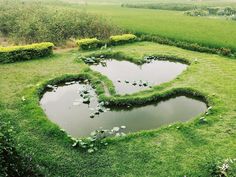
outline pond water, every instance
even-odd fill
[[[188,65],[177,62],[166,61],[158,60],[154,60],[149,63],[146,63],[142,65],[138,65],[127,61],[119,61],[110,59],[112,60],[106,60],[105,63],[100,63],[97,65],[90,65],[91,69],[95,70],[108,77],[113,83],[118,94],[128,94],[140,91],[141,90],[147,89],[151,86],[158,85],[162,83],[170,81],[174,79],[186,69]]]
[[[40,102],[40,104],[51,121],[57,124],[68,133],[74,137],[81,137],[88,136],[92,131],[97,130],[101,127],[105,129],[111,129],[117,126],[126,126],[125,133],[134,132],[141,130],[155,129],[163,125],[167,125],[176,121],[184,122],[206,111],[207,107],[205,103],[185,96],[179,96],[175,98],[172,98],[166,101],[162,101],[157,104],[153,104],[126,110],[112,110],[102,107],[102,103],[98,103],[98,101],[95,92],[88,83],[87,84],[76,82],[71,84],[59,86],[50,91],[45,92]],[[87,96],[89,96],[90,103],[88,104]],[[102,108],[102,112],[98,111]]]

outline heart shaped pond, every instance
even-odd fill
[[[90,135],[91,131],[97,130],[101,127],[104,129],[112,129],[113,127],[126,126],[125,133],[134,132],[141,130],[155,129],[163,125],[167,125],[176,121],[184,122],[206,111],[207,107],[205,103],[185,96],[181,96],[157,103],[140,107],[121,109],[113,109],[105,108],[103,102],[99,103],[95,92],[89,84],[81,83],[80,81],[76,81],[59,86],[49,86],[54,89],[46,91],[41,100],[40,103],[45,112],[51,121],[57,124],[69,134],[76,138]]]
[[[142,65],[138,65],[127,61],[119,61],[110,59],[112,60],[105,60],[95,65],[94,64],[90,66],[93,70],[97,71],[106,76],[112,81],[118,94],[128,94],[140,91],[159,84],[173,80],[187,68],[187,65],[179,62],[166,61],[160,60],[149,60],[149,62]]]

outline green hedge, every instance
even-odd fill
[[[137,37],[135,35],[131,34],[125,34],[121,35],[111,36],[110,39],[109,43],[112,45],[117,45],[127,43],[133,42],[137,40]]]
[[[78,44],[79,49],[86,50],[94,49],[100,47],[102,43],[101,41],[96,38],[84,38],[86,39],[81,39],[76,41],[77,46]]]
[[[52,51],[54,44],[52,43],[47,42],[43,43],[37,43],[29,45],[21,46],[2,47],[0,47],[0,63],[11,63],[19,61],[29,60],[32,59],[39,58],[51,55],[53,53],[53,49]]]
[[[95,38],[88,39],[82,39],[77,41],[77,44],[80,48],[85,50],[98,48],[104,46],[110,46],[119,45],[132,42],[139,41],[147,41],[156,42],[162,44],[174,46],[189,50],[201,52],[216,54],[231,57],[236,57],[236,51],[233,50],[229,48],[220,48],[207,46],[203,46],[199,44],[195,43],[191,43],[184,41],[178,41],[174,40],[164,37],[154,35],[150,35],[142,33],[136,33],[136,35],[131,34],[127,34],[112,36],[106,41],[107,40],[102,41]],[[81,44],[84,47],[80,47]]]
[[[131,34],[122,34],[124,35],[120,35],[110,36],[111,37],[107,40],[99,40],[96,38],[90,38],[80,39],[76,41],[76,43],[79,48],[80,49],[85,50],[89,50],[99,48],[103,46],[107,46],[118,45],[133,42],[137,40],[137,37],[135,35]]]
[[[186,11],[185,14],[189,16],[208,16],[209,15],[209,11],[201,9],[193,9],[195,10]]]

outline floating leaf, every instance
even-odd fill
[[[113,129],[112,130],[117,132],[118,131],[121,129],[118,127],[113,127]]]
[[[94,151],[94,149],[90,148],[89,150],[88,148],[88,153],[93,153]]]

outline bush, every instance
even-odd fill
[[[100,47],[101,43],[101,41],[96,38],[84,38],[86,39],[81,39],[76,41],[77,45],[78,45],[79,49],[85,50],[94,49]]]
[[[110,37],[110,41],[111,45],[116,45],[121,44],[128,43],[136,41],[137,37],[135,35],[131,34],[122,34],[124,35],[120,35],[112,36]]]
[[[195,5],[190,4],[174,3],[156,3],[154,4],[122,4],[121,7],[133,8],[137,8],[154,9],[167,10],[184,11],[191,10],[195,8]]]
[[[84,50],[88,50],[98,48],[103,46],[107,47],[106,46],[118,45],[122,44],[129,43],[133,42],[137,40],[137,37],[135,35],[131,34],[122,34],[124,35],[120,35],[110,36],[109,40],[99,40],[96,38],[88,38],[77,40],[76,42],[79,48],[80,49]]]
[[[208,16],[209,14],[209,12],[205,10],[199,9],[196,9],[192,10],[185,12],[186,15],[193,16]]]
[[[217,15],[220,10],[220,8],[218,7],[207,7],[207,9],[210,15]]]
[[[236,10],[231,7],[226,7],[224,10],[224,15],[229,16],[236,14]]]
[[[46,42],[44,43],[33,44],[29,45],[21,46],[3,47],[0,47],[0,63],[11,63],[19,61],[28,60],[32,59],[37,58],[48,56],[52,54],[53,53],[52,49],[54,45],[53,44],[53,43]]]
[[[77,9],[68,7],[64,7],[58,2],[59,5],[48,5],[43,3],[32,1],[25,1],[22,3],[17,0],[0,0],[0,31],[4,36],[12,39],[15,43],[19,44],[38,43],[46,41],[52,42],[57,45],[61,45],[65,43],[68,39],[88,38],[92,37],[103,38],[107,38],[114,34],[120,33],[121,30],[116,26],[112,24],[106,19],[102,17],[95,15],[89,14],[86,12],[80,10],[82,9]]]
[[[232,16],[231,19],[235,21],[236,21],[236,14]]]

